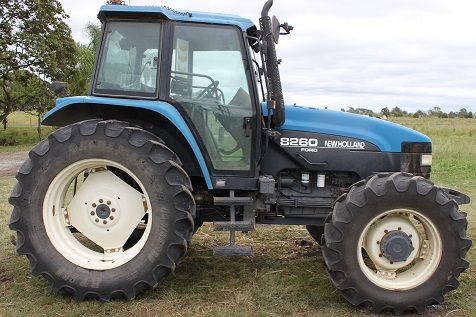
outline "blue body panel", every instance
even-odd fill
[[[204,158],[200,149],[190,129],[176,108],[166,102],[158,101],[147,101],[113,98],[115,99],[88,96],[86,97],[73,97],[58,99],[55,107],[46,114],[43,119],[44,120],[51,115],[72,104],[85,104],[89,103],[94,104],[99,104],[115,106],[121,106],[141,108],[150,110],[158,113],[162,115],[172,122],[183,135],[188,142],[195,155],[207,185],[208,189],[213,189],[213,187],[209,172]]]
[[[160,13],[165,15],[168,19],[176,21],[215,24],[232,25],[240,27],[242,31],[246,31],[251,27],[255,26],[251,20],[235,15],[219,14],[215,13],[193,12],[181,12],[158,6],[132,6],[110,5],[103,5],[100,10],[101,13],[115,12],[128,13]]]
[[[290,130],[308,132],[313,132],[325,134],[349,137],[358,139],[373,143],[383,152],[393,152],[397,153],[401,152],[401,148],[402,142],[431,142],[431,139],[425,135],[409,128],[384,120],[345,112],[296,106],[286,106],[285,110],[286,120],[282,126],[276,128],[280,130]],[[265,105],[263,103],[263,113],[268,113]]]

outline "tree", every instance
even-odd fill
[[[474,116],[473,112],[470,111],[468,114],[467,118],[472,118],[470,119],[474,118]]]
[[[426,116],[426,115],[423,111],[419,110],[413,114],[413,117],[416,118],[421,118]]]
[[[437,106],[433,107],[434,108],[428,111],[429,115],[429,116],[433,117],[437,117],[441,118],[443,113],[440,107],[435,107]]]
[[[89,86],[94,64],[97,49],[100,43],[101,30],[100,25],[90,23],[86,26],[85,30],[89,38],[89,44],[85,45],[77,42],[76,58],[77,62],[74,70],[68,82],[69,92],[73,95],[83,95],[87,93]]]
[[[393,108],[390,113],[391,113],[392,116],[398,117],[402,117],[403,115],[403,113],[401,109],[397,106]]]
[[[380,114],[384,116],[388,116],[386,117],[390,116],[390,111],[388,107],[384,107],[381,111]]]
[[[31,1],[27,0],[0,0],[0,122],[5,120],[12,111],[18,110],[19,104],[23,104],[24,97],[14,93],[14,87],[27,84],[29,75],[22,71],[26,71],[30,74],[35,74],[47,80],[65,80],[70,74],[74,66],[75,54],[76,47],[71,36],[71,30],[64,21],[67,16],[58,0]]]
[[[39,140],[42,140],[41,120],[42,116],[50,109],[54,106],[54,102],[56,97],[49,84],[47,81],[32,73],[29,73],[25,75],[26,77],[26,84],[19,87],[21,95],[25,97],[21,99],[23,104],[19,104],[19,108],[28,113],[37,117],[37,131]]]
[[[468,118],[468,113],[467,109],[463,108],[458,112],[458,117],[463,118]]]

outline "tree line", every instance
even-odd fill
[[[33,1],[25,0],[0,0],[0,122],[5,130],[8,125],[8,116],[15,111],[23,111],[36,115],[38,119],[38,132],[41,138],[40,120],[43,114],[54,106],[56,95],[51,84],[54,81],[63,81],[68,83],[70,95],[82,95],[86,93],[89,85],[89,80],[94,62],[96,49],[99,44],[100,32],[100,26],[90,24],[85,28],[91,42],[87,45],[77,43],[73,40],[70,27],[64,22],[68,17],[61,4],[58,0]]]
[[[445,112],[439,107],[434,107],[426,111],[419,110],[413,113],[403,110],[397,106],[391,109],[384,107],[381,111],[377,113],[372,110],[364,108],[355,108],[351,107],[346,110],[342,107],[341,111],[346,112],[358,114],[365,115],[373,117],[405,117],[422,118],[426,117],[449,118],[469,118],[471,119],[475,117],[475,114],[471,111],[469,111],[465,108],[460,109],[459,111],[455,111]]]

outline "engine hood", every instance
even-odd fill
[[[286,121],[282,125],[275,128],[278,130],[288,130],[319,133],[354,138],[366,141],[375,144],[382,152],[401,152],[402,146],[402,142],[431,142],[430,138],[423,134],[407,127],[384,120],[361,115],[325,109],[312,108],[293,105],[285,107]]]

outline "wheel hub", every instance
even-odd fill
[[[380,243],[380,248],[382,255],[386,258],[392,263],[405,262],[412,253],[414,249],[412,241],[408,235],[404,232],[396,230],[387,233],[382,239]]]
[[[97,216],[101,219],[105,219],[109,218],[109,217],[111,213],[111,209],[105,204],[100,204],[102,205],[97,206],[96,211]]]
[[[119,202],[109,196],[99,195],[93,200],[89,202],[90,210],[90,220],[97,226],[103,228],[109,228],[118,222],[121,213],[120,210],[120,206]]]
[[[378,269],[388,270],[392,271],[400,269],[410,264],[418,255],[418,251],[421,245],[418,231],[406,215],[396,213],[381,219],[375,221],[366,232],[365,242],[363,245],[369,257]]]

